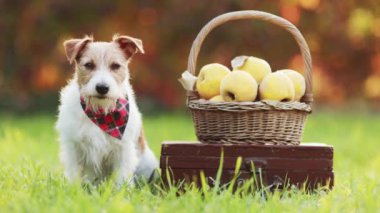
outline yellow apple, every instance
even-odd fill
[[[217,95],[217,96],[212,97],[214,98],[209,99],[210,102],[223,102],[224,100],[222,96],[221,95]]]
[[[209,99],[220,94],[220,83],[223,78],[228,74],[230,73],[230,69],[225,66],[217,63],[213,63],[204,66],[201,68],[196,84],[196,88],[200,96],[205,99]]]
[[[247,101],[253,101],[257,98],[258,85],[255,79],[249,74],[246,72],[236,70],[232,72],[225,76],[221,82],[220,88],[220,92],[222,96],[225,101],[234,102],[234,101],[238,102]]]
[[[287,101],[292,101],[294,100],[295,92],[293,84],[291,80],[287,75],[282,72],[275,72],[269,74],[264,78],[259,87],[259,92],[261,101],[262,100]]]
[[[298,72],[290,69],[283,69],[276,72],[282,72],[285,74],[292,80],[295,91],[295,96],[294,100],[296,101],[300,101],[300,99],[304,96],[306,88],[306,85],[304,76]]]
[[[260,84],[263,78],[267,75],[272,72],[271,69],[271,68],[267,61],[264,60],[259,58],[250,56],[251,57],[247,57],[242,65],[234,68],[234,69],[248,72],[250,74],[254,77],[258,84]]]

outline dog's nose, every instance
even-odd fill
[[[109,91],[109,86],[105,84],[97,84],[96,86],[96,90],[100,95],[104,95],[108,93],[107,92]]]

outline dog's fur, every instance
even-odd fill
[[[128,64],[135,53],[144,53],[141,40],[127,36],[120,36],[116,35],[111,42],[94,42],[90,36],[82,39],[71,39],[63,42],[68,60],[75,65],[75,73],[73,79],[69,81],[68,85],[62,89],[61,94],[58,119],[56,126],[60,136],[61,153],[60,157],[65,167],[65,173],[69,181],[80,180],[95,184],[114,174],[117,184],[127,183],[133,185],[133,177],[141,177],[150,178],[159,164],[146,142],[143,131],[141,115],[136,104],[133,91],[129,81],[129,73]],[[121,140],[112,137],[104,132],[90,120],[84,112],[80,104],[80,96],[84,97],[87,103],[94,109],[101,107],[107,111],[113,108],[118,98],[128,97],[129,103],[129,118],[124,134]],[[105,84],[110,87],[108,93],[102,96],[96,90],[97,84]]]

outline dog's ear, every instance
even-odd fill
[[[63,43],[66,54],[67,57],[71,65],[75,60],[77,60],[80,58],[81,54],[81,53],[85,48],[88,43],[93,41],[93,38],[88,36],[83,37],[85,38],[79,39],[73,39],[67,40]]]
[[[118,35],[114,35],[113,38],[113,42],[116,42],[124,53],[126,58],[129,59],[135,54],[138,53],[144,53],[143,45],[141,40],[139,39],[128,36],[123,36],[125,35],[120,36]]]

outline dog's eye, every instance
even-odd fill
[[[93,70],[95,68],[95,64],[92,62],[88,62],[84,64],[84,67],[89,70]]]
[[[110,66],[111,70],[116,70],[120,68],[122,66],[120,64],[116,63],[112,63]]]

